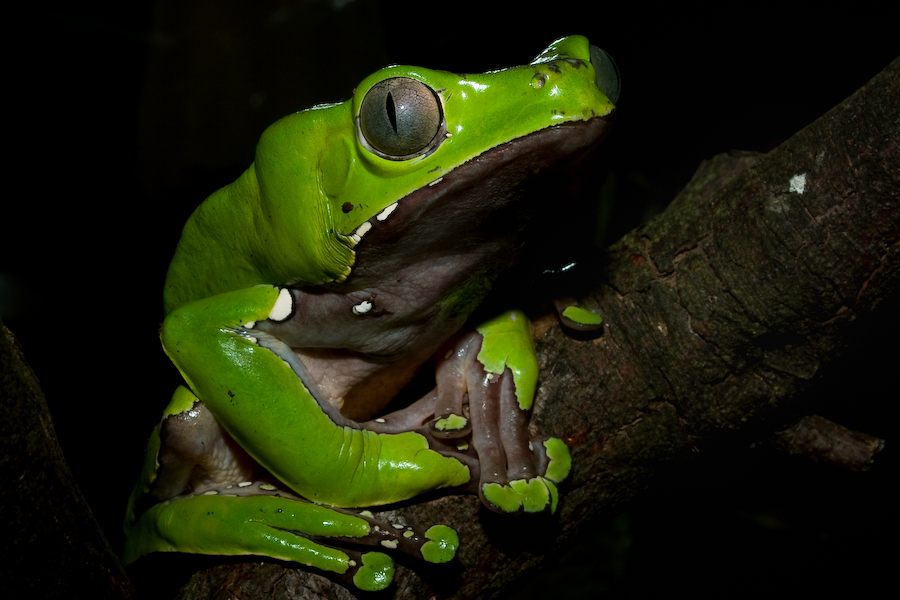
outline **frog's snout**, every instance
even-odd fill
[[[595,72],[595,82],[597,86],[609,99],[613,104],[617,104],[620,93],[620,77],[618,69],[615,63],[607,53],[598,47],[590,44],[590,60]]]

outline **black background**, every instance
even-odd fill
[[[173,2],[126,2],[117,7],[62,4],[33,15],[12,63],[6,92],[21,109],[7,115],[15,131],[3,209],[0,266],[0,315],[17,335],[45,390],[64,452],[100,522],[116,549],[123,543],[119,525],[147,436],[179,379],[158,345],[164,272],[186,217],[207,194],[234,179],[252,161],[255,140],[269,122],[318,102],[344,100],[361,78],[385,64],[406,63],[461,72],[477,72],[526,62],[562,34],[581,33],[615,57],[624,83],[610,155],[616,184],[615,236],[658,212],[687,181],[701,160],[731,149],[768,151],[848,96],[900,54],[895,18],[856,3],[831,13],[824,5],[746,4],[699,9],[612,5],[608,2],[557,3],[526,10],[521,2],[431,4],[394,2],[228,2],[191,3],[190,9]],[[823,412],[850,426],[889,439],[888,448],[868,475],[852,475],[748,450],[702,457],[660,481],[625,515],[599,515],[580,546],[562,558],[548,579],[528,583],[518,597],[566,588],[568,598],[593,597],[600,591],[726,593],[739,591],[766,592],[784,585],[803,591],[870,590],[887,579],[887,558],[877,547],[892,528],[897,495],[888,481],[897,474],[885,374],[890,357],[877,350],[860,356],[846,371],[825,374]],[[896,320],[871,330],[872,338],[891,344],[897,331]]]

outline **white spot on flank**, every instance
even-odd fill
[[[347,562],[350,567],[354,567],[358,564],[357,563],[355,560],[351,559]]]
[[[355,315],[359,315],[367,313],[371,310],[373,306],[371,302],[367,300],[362,302],[359,304],[352,307],[352,311]]]
[[[379,423],[384,423],[387,421],[383,418],[376,418],[375,421]]]
[[[383,221],[388,218],[393,211],[397,208],[397,202],[394,202],[379,213],[375,218],[379,221]]]
[[[802,173],[794,176],[790,178],[790,191],[800,194],[804,194],[806,183],[806,173]]]
[[[396,540],[382,540],[380,544],[386,548],[392,549],[396,549],[398,546],[398,541]]]
[[[252,482],[248,481],[246,481],[238,483],[238,487],[240,488],[247,487],[252,485]]]
[[[443,178],[444,177],[441,177],[429,183],[428,186],[433,186],[441,182]]]
[[[246,323],[241,326],[246,329],[251,329],[255,327],[255,321],[250,321]]]
[[[269,314],[269,319],[275,321],[282,321],[289,317],[292,309],[293,300],[289,290],[282,288],[276,301]]]

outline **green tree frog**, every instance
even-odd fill
[[[184,378],[152,435],[141,475],[127,508],[125,562],[155,551],[269,556],[340,574],[365,591],[390,585],[394,563],[381,549],[405,551],[432,563],[453,559],[458,543],[454,529],[440,523],[423,531],[397,523],[379,523],[369,513],[346,510],[392,504],[435,490],[477,492],[488,509],[504,513],[554,511],[570,463],[569,450],[560,439],[530,439],[527,427],[538,374],[529,323],[522,312],[513,309],[472,327],[472,317],[502,274],[517,265],[527,247],[564,216],[568,176],[608,132],[618,92],[618,76],[608,56],[579,35],[557,40],[528,65],[477,75],[464,75],[407,66],[385,68],[364,79],[346,102],[319,106],[282,118],[261,135],[253,165],[234,182],[208,197],[187,221],[166,277],[161,341]],[[435,388],[405,408],[385,415],[386,407],[434,356]]]

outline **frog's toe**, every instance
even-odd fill
[[[578,305],[576,299],[569,297],[563,297],[553,301],[558,317],[562,325],[570,331],[584,334],[595,333],[599,332],[602,328],[602,317],[599,315]]]
[[[376,549],[403,553],[434,563],[448,562],[454,558],[459,544],[456,530],[444,525],[435,525],[424,532],[401,521],[376,520],[368,511],[354,513],[307,502],[269,483],[247,482],[238,485],[212,489],[158,504],[145,511],[127,533],[125,561],[130,562],[147,553],[165,551],[228,555],[262,555],[318,568],[329,572],[363,590],[378,591],[390,585],[394,571],[393,559]],[[357,548],[345,548],[346,543]]]
[[[542,512],[546,510],[555,513],[558,502],[558,491],[556,485],[568,476],[571,466],[571,456],[568,448],[564,442],[556,437],[537,441],[530,444],[534,451],[534,463],[538,476],[527,479],[510,479],[508,485],[490,484],[482,485],[481,495],[482,500],[503,512],[516,512],[520,510],[527,513]]]
[[[438,438],[445,438],[449,439],[466,437],[470,434],[472,429],[471,422],[463,415],[453,413],[449,413],[435,418],[432,422],[432,435]]]
[[[428,562],[437,563],[443,563],[448,562],[454,558],[459,545],[459,540],[457,532],[451,527],[444,525],[434,525],[425,532],[425,536],[428,540],[421,548],[422,557]]]
[[[541,512],[548,509],[555,513],[557,495],[555,486],[549,481],[542,477],[537,477],[529,480],[516,480],[510,482],[510,487],[514,490],[521,501],[523,511],[528,513]]]
[[[494,483],[489,483],[482,485],[480,492],[481,499],[487,506],[497,512],[508,513],[524,512],[529,513],[537,513],[549,510],[551,513],[555,513],[558,502],[558,491],[555,484],[545,477],[536,477],[531,479],[514,480],[505,485]]]
[[[380,552],[368,552],[361,555],[359,560],[361,564],[354,564],[355,571],[352,575],[353,584],[358,588],[365,591],[379,591],[389,586],[392,581],[394,572],[394,564],[391,558]]]
[[[549,480],[553,482],[558,483],[562,481],[568,476],[571,469],[571,455],[567,445],[561,440],[557,438],[550,438],[533,444],[539,473],[541,473]]]

